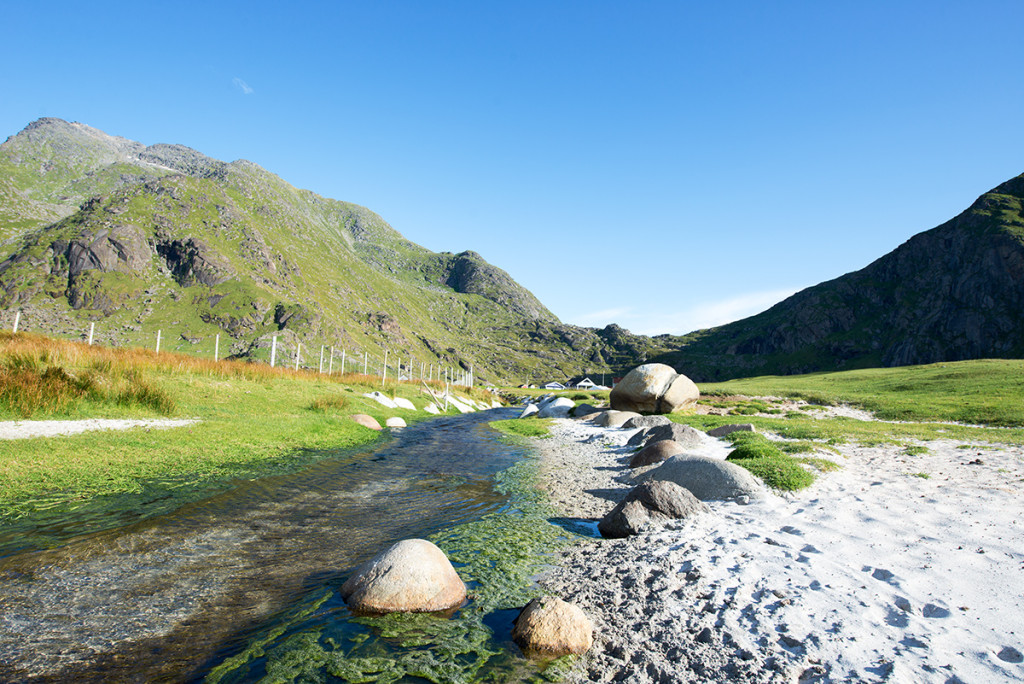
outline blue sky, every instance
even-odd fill
[[[144,143],[182,143],[221,160],[250,159],[303,189],[370,207],[408,238],[435,251],[475,250],[529,288],[563,321],[596,327],[615,322],[639,333],[681,333],[754,314],[795,291],[863,267],[909,238],[958,214],[983,192],[1024,171],[1024,71],[1020,70],[1024,2],[479,2],[73,2],[30,3],[1,1],[6,32],[0,44],[0,138],[45,115],[74,120]]]

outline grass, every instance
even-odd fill
[[[112,349],[27,334],[0,333],[0,370],[21,384],[2,384],[7,400],[0,399],[0,420],[179,417],[199,419],[186,428],[91,432],[69,437],[0,441],[0,519],[10,519],[44,510],[82,507],[97,497],[149,493],[154,489],[197,489],[289,470],[324,456],[326,451],[348,448],[374,442],[380,435],[347,419],[350,414],[365,413],[383,422],[390,415],[400,415],[410,423],[431,418],[425,411],[388,410],[362,393],[381,389],[381,379],[358,375],[332,376],[241,362],[203,360],[183,355],[135,349]],[[421,409],[428,403],[418,383],[391,383],[382,390],[388,395],[409,398]],[[478,389],[475,398],[490,397]]]
[[[792,491],[805,488],[814,482],[815,476],[802,460],[787,455],[778,444],[757,433],[751,432],[735,432],[725,437],[736,446],[727,457],[728,460],[746,469],[759,478],[772,488],[785,491]]]
[[[530,417],[525,419],[513,419],[494,421],[488,423],[491,427],[506,435],[534,438],[546,438],[550,437],[549,427],[551,422],[551,419],[539,419]]]
[[[946,421],[989,426],[1012,427],[1024,426],[1024,360],[989,359],[895,368],[879,368],[795,376],[768,376],[701,385],[701,393],[717,395],[780,396],[806,400],[821,405],[850,403],[874,412],[880,419],[911,421]]]

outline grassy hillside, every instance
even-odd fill
[[[267,359],[271,337],[284,335],[290,348],[332,346],[360,355],[400,357],[418,363],[473,368],[481,381],[521,382],[559,379],[585,372],[611,372],[666,349],[661,343],[611,327],[601,331],[565,325],[508,275],[473,252],[435,253],[408,241],[369,209],[298,189],[249,161],[221,162],[179,145],[144,146],[79,125],[51,119],[38,121],[0,147],[0,308],[23,310],[23,328],[53,335],[79,334],[95,321],[98,339],[109,344],[151,344],[158,329],[177,351],[212,346],[214,335],[221,334],[223,349],[239,357]]]

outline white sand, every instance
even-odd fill
[[[9,439],[21,439],[39,437],[67,436],[89,431],[104,430],[122,430],[136,428],[163,429],[186,426],[197,423],[199,419],[87,419],[79,420],[0,421],[0,440]]]
[[[821,681],[984,682],[1024,681],[1024,449],[1014,447],[958,449],[963,443],[945,440],[925,443],[930,453],[909,457],[898,447],[842,447],[841,471],[821,475],[813,486],[797,494],[747,505],[710,501],[713,513],[626,540],[585,541],[563,555],[560,566],[541,580],[549,589],[580,605],[598,623],[598,643],[577,669],[578,681]],[[551,499],[567,516],[598,517],[630,488],[622,480],[630,450],[620,447],[635,431],[598,428],[581,421],[557,420],[553,439],[540,441]],[[707,454],[724,458],[725,448],[709,439]]]

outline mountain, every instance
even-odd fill
[[[759,315],[716,328],[689,334],[681,348],[657,357],[697,380],[714,380],[770,374],[793,374],[869,367],[910,365],[981,358],[1024,358],[1024,174],[984,194],[964,212],[938,227],[919,234],[861,270],[803,290]]]
[[[240,357],[267,358],[271,336],[316,352],[324,345],[379,357],[385,352],[415,363],[472,366],[480,380],[519,382],[614,371],[666,350],[664,343],[611,326],[601,330],[564,325],[527,290],[475,252],[436,253],[409,241],[369,209],[301,190],[249,161],[222,162],[180,145],[144,145],[77,123],[48,118],[36,121],[0,145],[0,308],[21,310],[28,329],[55,334],[80,334],[94,321],[101,341],[116,344],[151,344],[157,330],[171,336],[162,348],[205,349],[219,333],[223,348]]]

